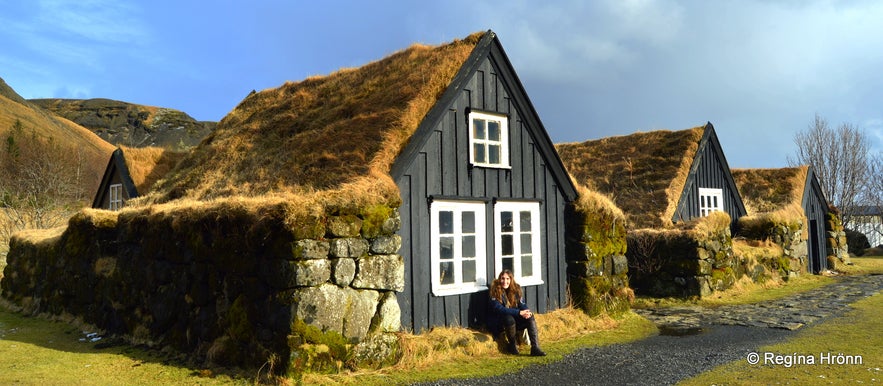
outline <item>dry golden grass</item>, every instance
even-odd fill
[[[376,179],[388,179],[389,167],[429,110],[436,102],[484,34],[473,34],[465,39],[435,47],[417,45],[356,69],[344,69],[327,76],[319,76],[251,94],[220,122],[217,129],[180,163],[168,178],[158,183],[158,193],[150,201],[162,202],[180,198],[205,199],[235,196],[253,196],[271,193],[298,194],[324,190],[337,190],[340,194],[356,191],[369,194],[380,188],[379,194],[386,195],[389,181],[377,184]]]
[[[615,204],[625,212],[632,228],[652,228],[669,226],[692,163],[706,126],[699,126],[688,130],[643,132],[625,136],[611,137],[579,143],[556,144],[556,148],[563,162],[575,181],[612,198]]]
[[[601,193],[594,191],[579,183],[574,183],[578,196],[573,205],[576,210],[583,213],[606,214],[618,219],[625,219],[625,214],[609,197]]]
[[[800,166],[799,167],[772,169],[733,169],[731,172],[742,197],[749,215],[759,213],[777,211],[787,206],[795,204],[800,207],[808,172],[808,166]]]
[[[155,183],[169,173],[179,161],[183,158],[186,153],[173,151],[157,147],[148,147],[136,148],[121,146],[127,168],[139,194],[143,194],[150,190]]]
[[[714,211],[705,216],[686,222],[684,226],[691,231],[694,236],[699,239],[704,239],[708,237],[719,233],[724,230],[729,230],[731,221],[731,219],[728,213],[720,211]]]
[[[471,363],[506,360],[513,357],[500,352],[492,336],[486,333],[459,327],[437,327],[423,334],[400,333],[400,339],[403,356],[400,362],[395,365],[377,370],[359,370],[351,373],[335,375],[305,374],[303,380],[304,384],[357,384],[360,378],[371,384],[378,384],[377,379],[401,373],[420,373],[437,371],[439,368],[458,367],[457,363]],[[549,313],[536,315],[540,340],[544,347],[551,347],[576,339],[584,338],[603,331],[611,331],[620,327],[622,321],[604,315],[597,317],[590,317],[581,311],[570,308],[562,308]],[[500,366],[489,366],[494,369]],[[511,369],[511,365],[503,367]]]
[[[0,94],[0,135],[5,136],[18,119],[26,130],[32,130],[38,135],[44,137],[50,137],[62,144],[84,150],[84,156],[105,160],[113,152],[114,147],[89,130],[66,119],[59,117],[26,102],[22,103]],[[98,167],[103,168],[104,164]]]

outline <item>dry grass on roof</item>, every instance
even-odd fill
[[[803,165],[798,167],[771,169],[732,169],[732,175],[744,201],[748,214],[754,214],[779,210],[791,204],[801,205],[802,198],[809,168]]]
[[[126,164],[127,168],[139,194],[143,194],[150,190],[155,183],[169,173],[184,156],[186,153],[173,151],[157,147],[148,147],[134,148],[121,146]]]
[[[216,130],[186,157],[172,174],[158,186],[161,201],[184,197],[198,199],[240,195],[251,196],[275,192],[284,193],[335,189],[367,179],[373,180],[388,174],[392,163],[424,117],[439,98],[475,47],[482,34],[473,34],[465,39],[439,46],[414,45],[407,49],[359,68],[341,70],[327,76],[318,76],[251,94],[220,122]]]
[[[680,131],[660,131],[644,132],[577,143],[557,144],[556,148],[567,169],[577,183],[585,184],[590,188],[611,197],[615,204],[625,212],[632,228],[650,228],[671,226],[671,220],[704,131],[704,126],[694,128]]]

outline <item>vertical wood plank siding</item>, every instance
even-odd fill
[[[735,227],[738,219],[746,214],[739,204],[739,194],[735,186],[731,183],[732,179],[728,177],[730,170],[723,160],[724,156],[719,147],[709,141],[700,148],[692,166],[691,174],[684,188],[688,194],[683,197],[672,220],[676,222],[686,221],[700,216],[698,188],[708,188],[721,189],[722,193],[724,209],[731,216],[731,230]]]
[[[810,234],[810,236],[807,240],[808,253],[807,264],[808,271],[812,273],[818,273],[823,270],[827,269],[827,250],[826,243],[827,237],[825,226],[828,208],[827,203],[815,176],[811,169],[807,175],[807,180],[802,201],[802,206],[806,215]],[[811,237],[814,231],[817,237]]]
[[[563,229],[565,198],[537,147],[531,131],[542,128],[529,128],[510,96],[510,86],[499,76],[498,66],[489,55],[479,66],[436,125],[434,131],[420,151],[418,161],[406,166],[401,178],[396,178],[404,203],[401,208],[402,255],[405,261],[405,290],[399,297],[403,328],[419,333],[434,326],[483,326],[488,300],[488,292],[438,297],[431,294],[430,261],[429,197],[436,196],[482,199],[533,199],[541,202],[542,256],[543,285],[524,287],[528,303],[538,312],[546,312],[559,307],[566,302],[566,269],[563,257],[564,234]],[[504,114],[509,116],[509,153],[511,169],[480,168],[468,166],[469,142],[466,112],[469,108]],[[487,228],[486,237],[487,274],[490,282],[495,272],[494,261],[493,205],[489,204],[486,209]]]

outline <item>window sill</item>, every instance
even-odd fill
[[[470,167],[474,168],[478,168],[497,169],[510,170],[512,169],[511,165],[504,165],[486,164],[482,164],[470,163]]]
[[[473,293],[483,291],[488,289],[488,286],[484,285],[476,285],[474,286],[468,286],[452,288],[433,289],[432,293],[435,296],[449,296],[456,295]]]
[[[524,286],[543,285],[544,283],[545,282],[541,279],[536,279],[533,278],[529,279],[521,279],[517,281],[518,284],[523,287]]]

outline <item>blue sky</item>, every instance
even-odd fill
[[[323,1],[239,0],[197,1],[36,0],[0,2],[0,76],[25,98],[106,98],[181,110],[200,120],[220,120],[253,89],[260,90],[376,60],[415,43],[439,44],[490,28],[497,33],[553,141],[570,142],[658,129],[685,129],[711,121],[717,130],[731,167],[783,167],[794,152],[793,133],[805,129],[817,113],[836,125],[846,121],[866,130],[878,152],[883,146],[883,1],[674,1],[632,0],[566,1]]]

